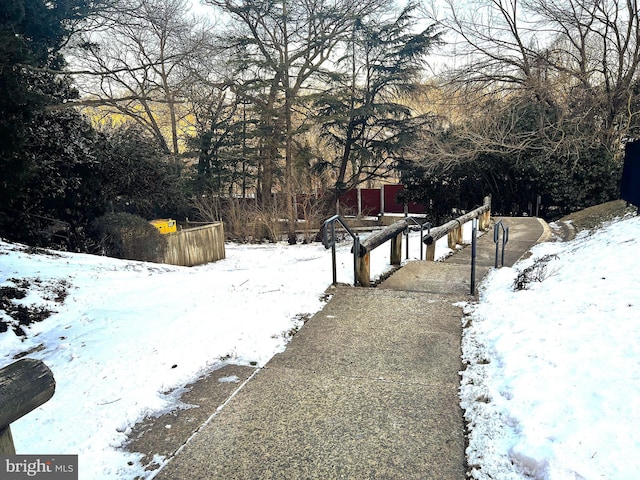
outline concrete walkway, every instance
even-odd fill
[[[324,309],[311,318],[293,338],[285,352],[277,355],[263,368],[256,371],[217,413],[197,431],[155,478],[160,480],[305,479],[410,479],[464,480],[466,471],[464,425],[458,397],[462,311],[456,303],[470,300],[470,248],[465,248],[445,262],[410,262],[375,289],[339,287],[330,290],[333,296]],[[533,218],[504,218],[511,231],[504,265],[511,265],[544,235],[543,223]],[[477,282],[494,263],[493,235],[491,231],[479,239]]]

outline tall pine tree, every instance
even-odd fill
[[[335,158],[330,166],[337,172],[334,193],[337,198],[349,189],[369,179],[383,177],[395,168],[396,161],[415,138],[416,130],[422,122],[401,99],[415,88],[426,56],[440,41],[440,36],[433,26],[419,33],[414,33],[416,22],[414,15],[416,5],[410,2],[397,16],[382,18],[371,15],[354,23],[350,39],[345,48],[345,54],[339,63],[343,71],[316,103],[321,112],[319,119],[323,135],[335,149]]]

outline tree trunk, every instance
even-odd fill
[[[283,32],[284,62],[283,83],[285,98],[285,167],[285,184],[288,233],[288,243],[292,245],[297,243],[296,233],[295,233],[297,221],[295,209],[295,194],[293,186],[292,145],[292,99],[293,93],[290,85],[289,70],[289,42],[287,26],[287,0],[283,0]]]

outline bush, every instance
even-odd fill
[[[515,291],[525,290],[528,289],[529,285],[534,282],[541,282],[556,273],[556,271],[548,272],[548,264],[553,260],[557,260],[558,256],[554,254],[549,254],[536,259],[532,265],[519,272],[514,282],[513,287]]]
[[[282,219],[286,216],[286,211],[282,201],[275,200],[271,205],[265,206],[256,205],[254,200],[235,198],[221,198],[213,194],[194,197],[193,206],[198,213],[198,219],[207,222],[214,222],[222,220],[225,226],[225,235],[227,239],[239,242],[260,242],[266,240],[270,242],[276,242],[281,240],[286,224]]]
[[[92,223],[91,236],[100,252],[108,256],[125,259],[162,263],[166,247],[166,240],[158,230],[145,219],[128,213],[109,213],[98,218]]]

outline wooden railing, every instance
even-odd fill
[[[362,286],[369,287],[371,283],[370,278],[370,255],[371,251],[391,239],[390,265],[400,265],[402,253],[402,234],[411,224],[409,219],[405,218],[381,230],[376,232],[360,243],[356,264],[356,283]],[[475,218],[479,218],[479,228],[485,230],[489,228],[490,222],[491,196],[484,197],[483,205],[441,226],[430,228],[429,232],[422,240],[427,246],[426,261],[435,260],[435,249],[436,241],[447,234],[449,238],[449,247],[454,249],[456,244],[462,244],[462,228],[465,223]]]
[[[22,359],[0,369],[0,455],[15,455],[16,453],[10,428],[10,424],[27,414],[50,399],[55,391],[55,381],[52,373],[42,361],[31,359]]]
[[[410,225],[408,219],[403,219],[376,232],[360,243],[360,247],[357,257],[355,273],[356,277],[356,283],[361,286],[370,287],[370,255],[371,251],[390,240],[391,240],[390,260],[391,265],[400,265],[402,254],[402,237],[403,233]]]
[[[432,228],[427,236],[423,237],[423,241],[427,246],[427,260],[434,260],[435,254],[435,247],[436,241],[448,234],[448,244],[449,248],[455,248],[456,245],[462,243],[462,228],[464,224],[476,218],[479,218],[479,229],[486,230],[490,227],[491,205],[491,196],[484,197],[483,205],[463,215],[440,226]]]

